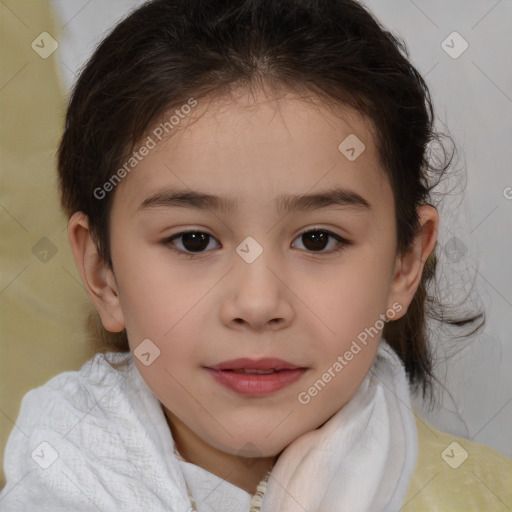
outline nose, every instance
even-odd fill
[[[230,283],[221,310],[224,323],[235,329],[249,329],[259,332],[266,330],[279,330],[289,325],[293,319],[294,311],[291,302],[293,295],[287,282],[287,274],[277,263],[276,257],[272,255],[270,250],[263,250],[261,254],[253,261],[249,263],[237,255],[235,259],[234,268],[229,274]]]

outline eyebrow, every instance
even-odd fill
[[[295,195],[281,194],[275,198],[276,209],[279,213],[305,211],[311,211],[331,207],[367,211],[371,209],[369,202],[356,192],[346,189],[337,187],[316,193]],[[236,198],[231,198],[193,191],[173,189],[166,189],[153,195],[142,202],[137,210],[144,210],[165,207],[169,208],[176,207],[193,208],[203,210],[212,210],[223,213],[232,214],[237,212],[239,202]]]

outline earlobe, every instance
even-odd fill
[[[75,212],[68,222],[68,237],[76,265],[87,293],[89,297],[101,318],[104,328],[111,332],[121,332],[125,327],[125,322],[114,274],[107,264],[99,254],[89,228],[88,216],[81,212]]]
[[[396,262],[391,284],[388,307],[397,302],[402,305],[402,309],[399,315],[394,318],[397,319],[405,315],[409,306],[412,301],[421,281],[424,267],[427,259],[435,247],[439,225],[439,216],[437,210],[433,207],[429,205],[423,205],[417,208],[417,210],[419,216],[420,228],[414,240],[410,251],[405,254],[398,256]]]

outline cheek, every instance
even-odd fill
[[[204,337],[205,313],[205,297],[216,281],[214,276],[206,280],[183,271],[183,267],[179,265],[171,265],[164,252],[153,250],[126,251],[119,264],[116,274],[130,348],[135,356],[143,350],[158,355],[150,366],[139,365],[140,372],[157,393],[160,386],[168,388],[176,383],[170,376],[174,377],[180,382],[185,381],[187,377],[186,372],[204,363],[204,349],[200,347]]]
[[[322,285],[312,286],[309,282],[307,290],[303,290],[302,295],[307,298],[306,302],[318,320],[319,324],[323,323],[322,329],[328,340],[330,334],[333,339],[343,339],[354,338],[364,329],[373,325],[386,310],[389,291],[388,267],[380,262],[359,257],[353,261],[348,261],[330,274],[329,279],[325,279]]]
[[[342,407],[350,401],[365,378],[375,358],[378,348],[378,343],[369,344],[365,345],[356,341],[345,343],[342,349],[334,352],[326,364],[318,367],[311,379],[305,381],[297,396],[300,416],[307,424],[308,428],[316,428],[326,421]]]
[[[118,247],[118,254],[123,254],[117,258],[114,265],[120,296],[121,304],[125,318],[128,333],[138,337],[152,337],[160,338],[165,337],[198,300],[202,287],[186,278],[180,268],[170,265],[170,261],[165,258],[165,252],[140,244],[131,244],[127,241],[120,240]]]

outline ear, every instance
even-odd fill
[[[121,332],[125,327],[125,323],[114,273],[99,254],[95,243],[91,236],[88,218],[83,212],[75,212],[68,222],[68,237],[76,265],[87,293],[97,311],[106,330],[113,332]]]
[[[392,319],[395,320],[405,315],[420,283],[426,260],[432,252],[436,244],[439,225],[439,216],[437,210],[433,207],[429,205],[423,205],[417,208],[420,224],[420,228],[414,240],[410,251],[403,255],[397,257],[391,283],[388,305],[388,309],[396,302],[402,305],[402,310]]]

